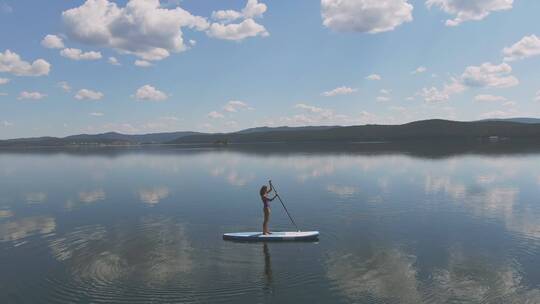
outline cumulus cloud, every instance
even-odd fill
[[[252,19],[247,19],[237,24],[229,24],[213,23],[210,27],[207,33],[211,37],[221,39],[229,40],[238,41],[242,40],[246,38],[260,36],[265,37],[270,36],[265,27],[257,23]]]
[[[390,98],[387,96],[379,96],[375,99],[380,102],[385,102],[390,101]]]
[[[223,114],[216,111],[213,111],[207,114],[208,117],[214,119],[220,119],[224,118],[224,115]]]
[[[513,61],[526,58],[540,55],[540,39],[536,35],[524,36],[520,41],[519,41],[510,47],[506,47],[503,49],[504,61]]]
[[[472,87],[488,87],[505,88],[517,85],[519,82],[517,78],[511,75],[512,70],[511,66],[506,63],[504,63],[497,65],[488,62],[478,66],[471,66],[467,67],[461,77],[462,82],[466,85]]]
[[[242,101],[234,100],[233,101],[229,101],[223,108],[224,111],[229,112],[238,112],[239,110],[254,109],[251,107],[246,103]]]
[[[140,67],[150,67],[154,65],[151,62],[143,60],[135,60],[134,65]]]
[[[481,95],[477,95],[474,97],[474,101],[479,102],[503,102],[507,100],[506,98],[502,96],[498,96],[486,94],[479,94]]]
[[[25,61],[21,59],[19,55],[7,49],[4,53],[0,52],[0,72],[5,72],[13,74],[17,76],[39,76],[48,75],[51,68],[51,64],[46,61],[42,59],[38,59],[31,63]]]
[[[535,99],[533,100],[540,102],[540,92],[539,90],[536,94]]]
[[[384,1],[376,0],[321,0],[321,13],[323,21],[323,25],[335,31],[345,32],[379,33],[393,30],[402,24],[413,20],[412,12],[414,7],[406,0],[388,0]]]
[[[88,52],[84,52],[80,49],[72,48],[65,48],[60,52],[61,56],[74,60],[97,60],[102,58],[102,56],[100,52],[92,51]]]
[[[139,100],[156,101],[163,101],[167,99],[168,95],[165,93],[161,91],[150,85],[144,85],[137,90],[135,94],[135,98]]]
[[[261,18],[268,8],[264,3],[260,3],[256,0],[249,0],[241,12],[233,10],[226,10],[214,11],[212,14],[212,18],[221,22],[212,23],[206,33],[211,37],[221,39],[239,41],[251,37],[261,36],[264,37],[269,36],[269,34],[264,26],[255,22],[254,18]],[[229,23],[238,19],[245,19],[239,23]]]
[[[75,96],[75,99],[80,100],[99,100],[103,98],[104,94],[100,92],[86,89],[80,89]]]
[[[434,6],[438,7],[446,13],[451,15],[455,15],[455,19],[449,19],[445,22],[447,26],[456,26],[466,21],[475,20],[481,20],[488,16],[491,12],[511,9],[513,4],[513,0],[436,0],[427,0],[426,4],[428,8],[432,8]]]
[[[115,57],[109,57],[108,59],[108,63],[112,65],[119,66],[121,65],[117,58]]]
[[[477,66],[470,66],[465,69],[461,76],[451,79],[450,83],[445,84],[441,90],[435,87],[424,88],[417,93],[417,95],[422,96],[426,102],[439,102],[448,101],[453,94],[461,93],[462,92],[469,88],[507,88],[519,84],[519,80],[515,76],[511,75],[512,70],[511,66],[505,63],[498,65],[487,62]]]
[[[60,81],[62,82],[58,82],[57,86],[61,88],[64,92],[70,92],[71,90],[71,86],[65,81]]]
[[[0,78],[0,85],[2,85],[6,84],[10,82],[10,79],[6,78]]]
[[[19,94],[18,100],[39,100],[44,98],[48,95],[38,92],[32,92],[24,91]]]
[[[412,70],[411,74],[415,75],[413,74],[418,74],[423,73],[427,71],[427,68],[423,66],[421,66],[417,68],[413,71]]]
[[[331,97],[339,95],[346,95],[351,94],[358,91],[358,89],[344,86],[333,89],[334,90],[328,91],[321,93],[321,95],[327,97]]]
[[[444,102],[450,99],[451,95],[463,92],[466,88],[460,81],[456,79],[452,79],[450,84],[445,84],[441,90],[435,87],[424,88],[416,94],[423,97],[425,101],[429,103]]]
[[[159,0],[131,0],[123,7],[119,7],[116,3],[106,0],[88,0],[78,7],[64,11],[62,15],[63,21],[68,31],[67,36],[76,41],[95,46],[112,48],[122,53],[133,54],[145,60],[161,60],[173,53],[181,52],[188,49],[184,42],[182,28],[188,28],[203,31],[210,26],[205,18],[193,15],[189,12],[179,7],[169,9],[161,6]]]
[[[366,78],[367,80],[371,80],[376,81],[382,80],[382,77],[380,75],[376,74],[370,74],[372,75],[368,75]]]
[[[65,47],[63,41],[59,36],[55,35],[46,35],[41,42],[41,45],[46,48],[57,49],[61,49]]]
[[[308,111],[312,113],[318,113],[329,112],[330,110],[325,109],[309,105],[302,103],[300,103],[295,105],[295,108],[304,110]]]
[[[99,117],[104,116],[104,113],[98,112],[92,112],[88,114],[91,116]]]
[[[266,11],[267,7],[264,3],[260,3],[256,0],[248,0],[247,4],[240,12],[233,10],[221,10],[212,12],[212,18],[216,20],[221,20],[225,22],[230,22],[242,18],[247,18],[245,19],[262,17]]]

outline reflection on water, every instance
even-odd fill
[[[263,243],[264,266],[264,271],[266,287],[270,288],[272,284],[272,273],[271,258],[267,242]]]
[[[449,152],[439,151],[435,155],[415,149],[412,154],[347,151],[276,151],[266,148],[262,151],[232,151],[228,149],[128,150],[110,152],[0,153],[0,169],[10,177],[0,180],[0,256],[2,267],[0,303],[58,302],[199,303],[278,303],[288,301],[314,303],[540,303],[540,201],[540,179],[536,169],[540,154],[464,154],[445,158]],[[319,243],[261,244],[222,242],[223,232],[258,230],[262,219],[258,188],[272,178],[301,228],[322,231]],[[289,221],[279,204],[272,204],[271,230],[291,230]]]
[[[101,189],[95,189],[97,190],[89,191],[83,191],[79,192],[79,200],[84,203],[92,203],[106,199],[105,198],[105,192]]]
[[[378,298],[384,300],[398,300],[399,303],[420,303],[422,298],[418,288],[419,283],[416,278],[416,270],[414,266],[415,260],[414,256],[407,255],[396,249],[390,250],[377,250],[370,256],[359,256],[352,253],[344,254],[334,254],[327,260],[327,275],[336,289],[350,300],[354,302],[360,302],[371,297]]]
[[[24,194],[25,201],[30,204],[35,204],[44,202],[47,198],[47,194],[43,192],[29,192]]]
[[[141,201],[147,204],[152,205],[158,204],[161,200],[169,196],[169,189],[166,187],[156,187],[158,188],[147,189],[143,189],[139,190],[139,197]]]
[[[0,223],[0,241],[14,241],[18,240],[37,234],[46,234],[50,233],[54,231],[56,227],[56,223],[54,218],[46,216],[35,216],[31,217],[22,218],[14,219],[9,219],[8,221]]]

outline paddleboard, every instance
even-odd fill
[[[267,235],[262,234],[262,232],[249,232],[227,233],[223,235],[223,240],[248,241],[308,241],[317,240],[319,235],[319,231],[299,231],[297,232],[272,232],[271,234]]]

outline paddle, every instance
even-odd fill
[[[296,227],[297,231],[301,231],[300,230],[296,224],[294,220],[288,211],[284,203],[278,193],[275,187],[270,180],[269,183],[271,187],[274,191],[277,198],[278,198],[282,205],[289,218],[295,227]]]

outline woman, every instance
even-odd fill
[[[267,195],[273,190],[271,181],[269,181],[270,186],[269,190],[266,185],[263,185],[260,190],[260,194],[263,205],[264,218],[263,225],[263,235],[266,235],[271,234],[268,228],[268,224],[270,215],[270,209],[269,202],[274,200],[277,196],[275,194],[273,198],[269,198]]]

